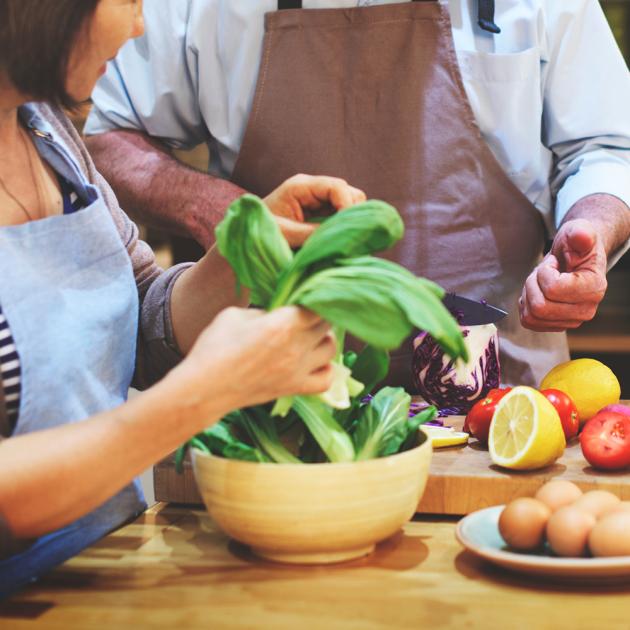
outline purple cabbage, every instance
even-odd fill
[[[427,403],[435,405],[440,411],[440,416],[466,414],[477,401],[486,396],[489,390],[500,386],[500,368],[498,352],[498,337],[494,325],[462,327],[462,332],[469,350],[469,363],[456,365],[452,359],[447,356],[431,336],[423,332],[415,338],[412,365],[413,382],[416,389],[415,393],[420,394]]]

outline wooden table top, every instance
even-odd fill
[[[93,628],[263,628],[284,629],[477,628],[487,630],[495,629],[630,628],[630,586],[564,586],[530,579],[489,566],[462,549],[454,538],[456,518],[432,516],[416,517],[400,534],[379,546],[372,556],[343,565],[311,568],[276,565],[254,559],[246,549],[228,541],[203,511],[157,504],[135,522],[115,532],[48,575],[38,585],[32,586],[0,605],[0,628],[15,630],[56,628],[66,630]]]

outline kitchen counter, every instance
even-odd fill
[[[629,628],[630,584],[615,586],[564,586],[523,577],[489,566],[462,549],[454,537],[456,518],[418,516],[398,535],[380,545],[370,557],[340,565],[314,568],[277,565],[255,559],[246,549],[227,540],[203,510],[158,504],[134,522],[111,534],[34,585],[0,605],[0,628],[15,630],[56,628],[66,630],[93,628],[272,628],[276,629],[397,628],[526,628],[530,629]]]

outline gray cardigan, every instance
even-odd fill
[[[38,114],[54,127],[55,131],[70,150],[72,155],[91,183],[98,187],[110,212],[131,260],[140,302],[138,338],[135,372],[132,385],[139,389],[144,389],[160,379],[182,359],[173,335],[170,311],[170,300],[173,286],[178,276],[191,265],[181,264],[164,271],[158,266],[151,248],[139,238],[138,228],[121,209],[112,190],[97,170],[82,140],[67,116],[58,109],[40,103],[37,107]],[[2,387],[0,385],[0,438],[7,435],[8,427]]]

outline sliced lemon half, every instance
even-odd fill
[[[448,427],[443,427],[428,425],[424,425],[420,428],[430,439],[433,448],[439,448],[459,445],[468,443],[469,434],[465,432],[460,432]]]
[[[532,470],[550,465],[563,454],[566,443],[559,416],[552,404],[537,390],[524,386],[518,386],[501,399],[492,418],[488,442],[491,459],[495,464],[507,468],[521,470]]]

